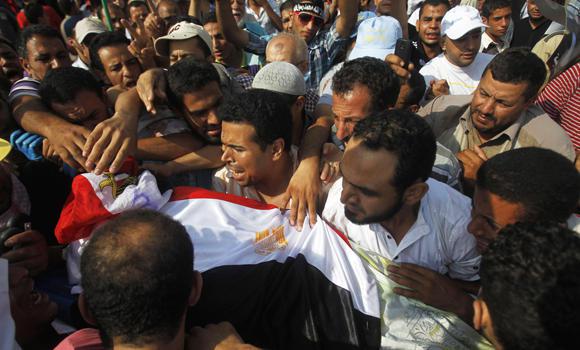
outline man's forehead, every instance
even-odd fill
[[[524,94],[527,89],[528,83],[526,82],[514,83],[504,82],[494,79],[491,70],[488,69],[484,74],[480,82],[480,88],[484,90],[489,94],[492,94],[496,99],[509,100],[517,100],[521,97],[524,97]]]

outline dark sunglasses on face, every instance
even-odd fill
[[[323,22],[324,22],[322,18],[321,18],[307,13],[301,12],[303,13],[295,13],[298,15],[299,19],[302,24],[306,24],[311,22],[314,21],[314,25],[318,27],[322,26]]]

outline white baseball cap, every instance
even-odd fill
[[[459,39],[472,30],[479,28],[483,31],[487,26],[483,23],[478,10],[471,6],[456,6],[448,11],[444,16],[441,23],[441,30],[442,36],[446,36],[453,40]]]
[[[358,32],[355,45],[348,58],[350,60],[362,57],[374,57],[383,60],[389,54],[394,52],[397,40],[402,38],[402,30],[398,20],[389,16],[380,16],[367,19],[361,22],[358,28]]]
[[[102,22],[94,18],[90,17],[86,17],[78,22],[75,26],[75,34],[76,40],[79,44],[83,42],[87,35],[92,33],[99,34],[107,31],[105,27]]]
[[[302,96],[306,94],[306,87],[303,74],[295,65],[285,62],[272,62],[260,69],[253,79],[252,88],[257,89],[263,89],[280,93],[297,96]]]
[[[186,40],[195,37],[199,37],[206,45],[211,53],[212,49],[212,41],[208,32],[201,26],[184,21],[174,25],[169,29],[168,34],[157,39],[153,44],[158,55],[163,56],[169,56],[169,41]]]

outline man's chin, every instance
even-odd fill
[[[364,217],[357,216],[356,214],[349,210],[345,207],[345,215],[348,220],[353,223],[358,225],[362,225],[368,223]]]

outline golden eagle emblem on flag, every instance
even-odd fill
[[[272,229],[268,229],[258,232],[256,232],[256,236],[254,244],[256,253],[262,255],[268,255],[272,253],[277,250],[282,250],[286,247],[288,243],[285,237],[284,232],[284,226],[282,225]]]

